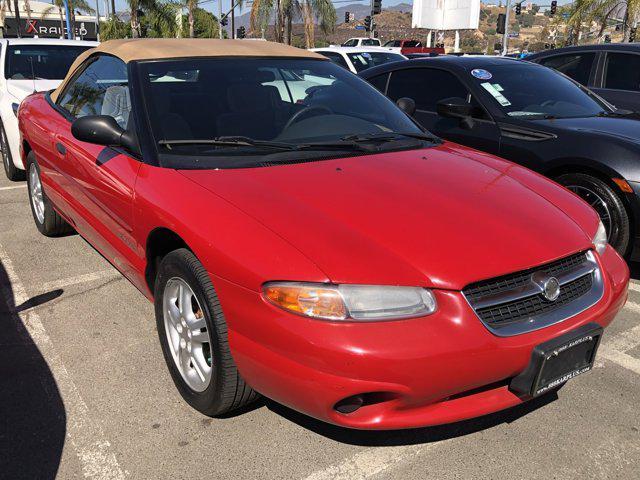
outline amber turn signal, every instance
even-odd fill
[[[347,309],[340,293],[337,288],[331,286],[308,284],[284,283],[273,283],[265,285],[263,290],[264,296],[268,301],[279,307],[291,312],[306,316],[334,320],[343,320],[347,318]]]

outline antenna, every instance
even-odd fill
[[[33,56],[28,56],[31,69],[33,86],[33,92],[34,94],[37,90],[36,89],[36,83],[35,72],[33,62]]]

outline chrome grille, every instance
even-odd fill
[[[576,254],[539,267],[471,284],[463,290],[463,294],[482,322],[496,335],[506,336],[529,332],[559,322],[580,313],[594,304],[601,298],[603,291],[601,275],[593,253],[589,251]],[[543,296],[541,285],[535,280],[541,276],[544,278],[555,277],[560,284],[560,294],[556,300],[550,301]]]

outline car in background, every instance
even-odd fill
[[[605,44],[576,46],[544,51],[527,56],[526,60],[556,69],[595,92],[617,108],[640,112],[640,43],[635,43]]]
[[[105,43],[82,58],[56,91],[28,96],[18,112],[33,220],[40,233],[51,236],[75,229],[154,303],[157,331],[168,370],[184,400],[205,415],[224,415],[250,403],[261,394],[313,417],[350,428],[391,429],[448,423],[504,409],[556,390],[565,381],[592,368],[600,338],[626,300],[629,268],[609,245],[596,212],[565,189],[520,166],[435,138],[366,82],[315,53],[280,44],[232,39],[123,39]],[[305,90],[279,89],[273,83],[319,79]]]
[[[433,54],[431,53],[440,54],[445,54],[445,49],[442,47],[427,47],[423,45],[421,41],[415,40],[390,40],[383,45],[383,47],[395,52],[400,53],[404,55],[409,54]]]
[[[381,47],[326,47],[324,48],[316,48],[311,50],[324,56],[338,65],[349,70],[354,73],[358,73],[372,67],[386,63],[406,60],[406,57],[398,53],[391,52]]]
[[[606,228],[609,242],[621,254],[633,259],[640,259],[640,123],[625,111],[616,110],[587,89],[556,71],[530,62],[502,57],[440,56],[434,58],[384,65],[365,71],[360,74],[394,101],[407,97],[413,99],[416,107],[414,118],[426,129],[445,139],[502,157],[544,174],[575,192],[597,210]]]
[[[340,45],[343,47],[360,47],[381,46],[380,40],[376,38],[362,37],[357,37],[355,38],[351,38]]]
[[[13,181],[23,180],[25,176],[19,150],[19,133],[16,115],[19,104],[28,95],[36,91],[46,91],[57,87],[65,76],[70,66],[79,54],[97,45],[98,42],[72,40],[24,38],[26,39],[0,39],[0,147],[6,176]]]

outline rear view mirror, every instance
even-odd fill
[[[122,146],[134,152],[138,152],[138,147],[136,142],[132,135],[120,126],[113,117],[106,115],[90,115],[76,119],[71,126],[71,134],[78,140],[99,145],[110,146]]]
[[[397,100],[396,103],[399,108],[408,115],[411,116],[415,113],[416,107],[415,101],[413,99],[406,97],[402,97]]]

